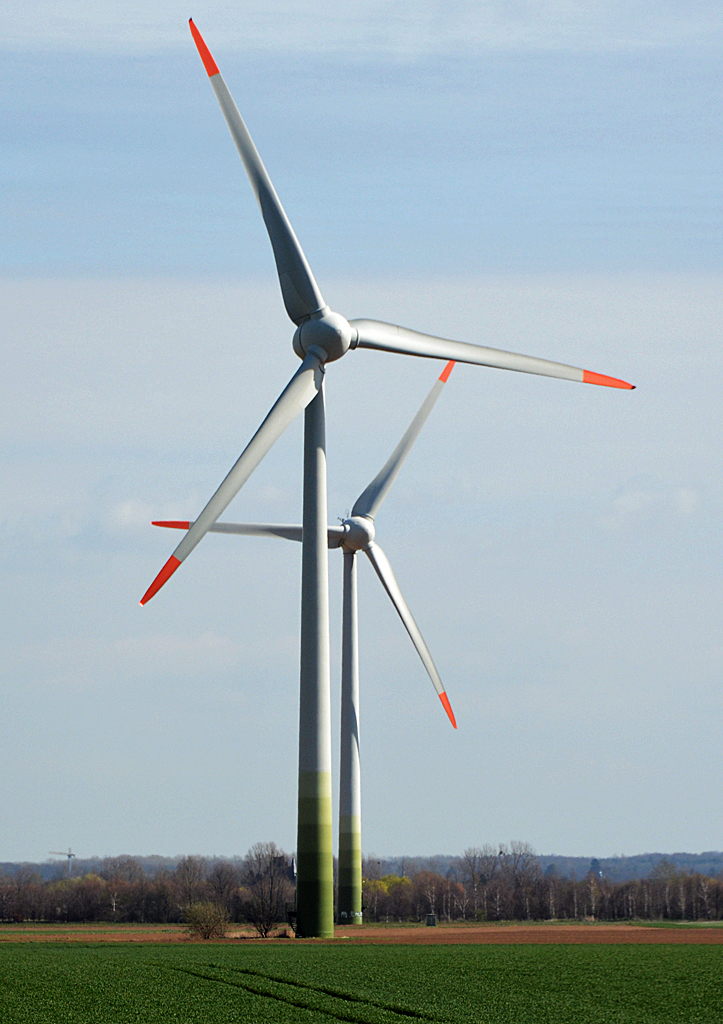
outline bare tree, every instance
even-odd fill
[[[531,898],[541,877],[539,862],[533,848],[527,843],[513,840],[509,847],[502,845],[499,852],[500,872],[509,895],[512,917],[529,919]]]
[[[437,873],[430,871],[423,871],[416,875],[413,881],[417,897],[417,903],[425,907],[425,913],[430,914],[436,914],[438,909],[437,904],[439,893],[444,884],[444,880],[442,876]]]
[[[494,848],[487,844],[481,848],[477,847],[465,849],[462,857],[461,868],[462,880],[472,902],[474,915],[478,913],[480,905],[480,898],[486,894],[486,888],[494,877],[499,868],[499,858]]]
[[[659,900],[664,907],[664,916],[669,919],[672,917],[672,899],[675,885],[678,875],[675,865],[664,859],[655,865],[651,873],[651,879],[657,891]]]
[[[174,879],[180,906],[186,907],[196,902],[202,901],[207,894],[207,887],[205,883],[206,863],[204,858],[196,856],[185,856],[179,861],[176,867]]]
[[[136,859],[130,856],[125,855],[116,857],[106,857],[101,862],[99,872],[100,877],[108,881],[115,879],[119,881],[130,883],[139,881],[144,875],[143,867]]]
[[[572,902],[573,900],[572,913],[573,919],[578,919],[578,892],[577,883],[574,870],[572,871],[570,876],[571,880]]]
[[[588,896],[590,903],[590,917],[595,918],[596,914],[596,909],[598,890],[597,878],[592,871],[587,874],[587,882]]]
[[[238,892],[240,881],[240,872],[238,864],[227,860],[220,860],[213,864],[208,873],[206,881],[208,886],[211,891],[214,902],[225,907],[228,913],[231,913],[235,898]]]
[[[381,879],[377,878],[369,878],[363,875],[362,886],[362,899],[365,917],[378,921],[380,913],[380,900],[382,904],[382,912],[385,912],[383,908],[386,904],[387,887]]]
[[[702,873],[697,875],[697,889],[703,902],[706,913],[706,917],[710,922],[711,918],[711,903],[712,889],[711,880],[704,877]]]
[[[445,881],[442,899],[442,914],[448,921],[460,915],[465,919],[468,901],[468,895],[462,884],[453,878],[452,873],[448,871]]]
[[[93,921],[102,919],[106,902],[106,889],[107,883],[96,874],[90,872],[79,879],[73,879],[74,885],[70,893],[69,917],[73,920]]]
[[[15,887],[11,878],[4,874],[0,879],[0,921],[4,922],[12,920],[15,912]]]
[[[261,937],[267,937],[274,924],[285,919],[286,907],[293,897],[290,857],[272,843],[256,843],[244,858],[242,875],[247,894],[246,914]]]
[[[362,874],[363,878],[371,880],[378,880],[381,876],[381,862],[372,852],[368,857],[364,857],[362,863]]]
[[[40,920],[44,917],[45,894],[40,875],[28,866],[20,869],[15,875],[14,881],[15,891],[15,910],[13,916],[21,920]]]
[[[115,921],[122,917],[128,900],[129,889],[133,884],[141,882],[144,877],[144,871],[139,862],[133,857],[124,855],[116,857],[106,857],[100,863],[99,876],[107,882],[105,893],[112,915],[112,920]]]

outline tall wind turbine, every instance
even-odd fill
[[[327,306],[260,157],[215,62],[192,20],[191,32],[260,207],[274,253],[285,309],[296,327],[292,348],[303,362],[269,412],[265,420],[143,596],[141,604],[147,603],[173,574],[210,529],[284,430],[304,410],[304,457],[298,817],[297,844],[297,933],[308,936],[333,936],[333,878],[332,873],[328,583],[328,559],[326,553],[326,467],[323,381],[327,364],[345,355],[351,349],[370,349],[477,364],[581,382],[623,388],[633,387],[622,381],[556,362],[435,337],[379,321],[346,319]]]
[[[356,500],[351,515],[339,525],[327,527],[328,548],[341,548],[343,555],[342,676],[341,699],[339,833],[337,917],[341,923],[362,923],[361,781],[359,724],[360,719],[357,576],[356,555],[362,551],[367,555],[404,624],[453,726],[457,727],[450,703],[428,648],[402,594],[388,560],[376,541],[375,519],[390,489],[454,367],[453,360],[445,367],[401,440],[379,473]],[[215,523],[208,531],[228,534],[274,537],[303,542],[303,525],[259,523]],[[153,521],[154,526],[187,530],[193,525],[190,521]]]

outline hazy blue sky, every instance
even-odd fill
[[[295,844],[300,550],[280,542],[209,536],[159,596],[141,610],[138,600],[178,540],[149,526],[151,517],[193,518],[228,469],[297,365],[261,218],[186,25],[193,13],[253,134],[327,300],[339,311],[567,362],[634,382],[634,393],[459,366],[378,519],[378,535],[439,667],[460,727],[453,733],[408,638],[370,569],[360,567],[364,849],[381,853],[459,853],[467,846],[523,838],[541,851],[583,855],[720,848],[723,502],[720,470],[723,285],[723,135],[721,129],[723,14],[715,4],[463,3],[206,3],[189,11],[174,4],[26,4],[7,18],[0,68],[3,370],[0,386],[0,478],[3,736],[0,859],[39,859],[68,844],[80,855],[131,853],[243,853],[256,840]],[[386,459],[440,371],[437,363],[361,351],[328,368],[329,521],[343,515]],[[301,421],[279,442],[226,513],[226,519],[297,521],[301,514]],[[331,552],[334,723],[338,717],[341,556]]]

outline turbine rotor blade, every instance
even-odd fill
[[[375,542],[371,542],[364,550],[398,613],[436,690],[454,728],[458,727],[443,685],[428,648],[401,592],[388,559],[382,550]]]
[[[439,377],[401,440],[387,462],[379,473],[358,498],[352,510],[352,516],[363,516],[374,519],[439,396],[454,367],[454,361],[450,361]]]
[[[191,18],[189,22],[191,32],[260,207],[274,253],[283,299],[289,317],[297,325],[314,313],[325,308],[325,303],[304,254],[243,120],[209,50]]]
[[[217,522],[208,529],[209,533],[233,534],[251,536],[274,537],[300,542],[303,538],[303,528],[301,524],[267,524],[249,523],[241,524],[235,523]],[[345,532],[342,526],[329,526],[327,530],[329,548],[341,547]],[[195,524],[191,521],[185,521],[174,520],[170,521],[153,521],[151,525],[164,528],[188,530]]]
[[[372,320],[362,319],[348,322],[359,335],[351,347],[366,348],[417,356],[444,359],[564,379],[572,381],[633,390],[635,386],[621,380],[552,361],[472,344],[435,337],[394,325]]]
[[[322,387],[323,372],[319,358],[313,353],[309,353],[266,417],[254,436],[205,507],[196,521],[189,525],[188,531],[141,600],[142,605],[148,602],[165,583],[213,525],[272,446],[288,426],[311,402]]]
[[[232,534],[249,536],[270,537],[277,537],[302,542],[302,526],[293,524],[227,523],[216,523],[208,528],[208,533]],[[153,521],[151,525],[167,528],[188,530],[193,525],[193,521],[177,521]]]

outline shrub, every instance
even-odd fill
[[[200,901],[189,904],[184,913],[184,919],[191,934],[196,935],[204,939],[221,938],[225,936],[229,920],[227,910],[221,905],[208,901]]]

